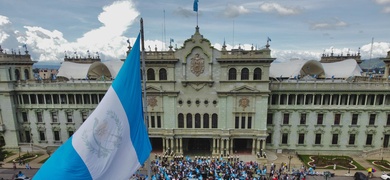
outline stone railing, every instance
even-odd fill
[[[344,81],[336,80],[332,82],[326,81],[312,81],[308,82],[304,81],[297,81],[291,80],[288,82],[271,82],[270,85],[270,90],[273,91],[299,91],[303,90],[318,91],[336,91],[334,90],[343,91],[367,91],[374,90],[372,91],[383,90],[389,90],[390,88],[390,82],[386,81],[381,83],[379,82],[357,82],[349,83]]]

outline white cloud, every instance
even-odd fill
[[[376,3],[381,4],[390,4],[390,0],[374,0]]]
[[[320,53],[316,52],[308,51],[287,50],[277,50],[273,49],[271,52],[271,54],[273,58],[278,58],[274,61],[279,62],[283,62],[288,61],[292,59],[311,60],[319,60],[320,58]]]
[[[50,31],[45,29],[41,27],[37,27],[25,26],[26,30],[25,34],[19,32],[17,38],[19,43],[23,44],[27,44],[28,47],[32,47],[34,48],[29,48],[32,53],[37,55],[40,61],[49,61],[58,60],[62,56],[63,59],[64,45],[68,43],[63,37],[63,34],[56,30]]]
[[[129,1],[119,1],[103,8],[103,12],[99,15],[98,19],[102,24],[102,26],[96,29],[90,31],[84,34],[82,38],[77,39],[75,45],[80,44],[81,48],[86,52],[87,50],[94,51],[100,51],[106,55],[115,58],[124,53],[125,51],[127,37],[123,36],[126,31],[135,21],[139,15],[139,12],[135,8],[133,3]]]
[[[386,13],[390,13],[390,6],[386,7],[384,7],[382,11],[382,12]]]
[[[186,18],[195,16],[196,14],[194,11],[180,7],[174,12],[177,14],[183,17],[187,17]]]
[[[378,57],[382,57],[386,56],[387,52],[390,51],[390,43],[386,42],[373,42],[372,45],[372,58]],[[371,43],[369,44],[363,45],[361,48],[362,58],[365,59],[369,59],[371,55]]]
[[[9,19],[7,17],[0,15],[0,25],[8,24],[9,23]]]
[[[48,30],[42,27],[24,26],[26,30],[25,32],[14,31],[10,36],[16,41],[20,49],[20,44],[26,44],[34,60],[45,61],[63,61],[65,51],[76,52],[83,57],[87,56],[87,51],[94,52],[99,52],[100,56],[105,58],[104,60],[118,59],[125,56],[126,48],[126,41],[128,38],[124,36],[124,34],[134,22],[138,18],[139,14],[131,0],[123,0],[121,1],[117,1],[109,5],[104,7],[98,18],[102,25],[96,29],[92,29],[74,42],[68,42],[60,31],[56,30]],[[7,17],[0,16],[0,31],[2,35],[0,37],[0,44],[8,33],[1,32],[5,29],[12,29],[12,27],[5,28],[6,25],[10,26],[12,22],[9,22]]]
[[[311,25],[311,29],[316,30],[329,30],[341,28],[349,26],[349,24],[345,22],[338,19],[338,18],[334,18],[332,19],[327,21],[315,23],[310,23]]]
[[[389,7],[390,3],[390,0],[374,0],[374,2],[382,6],[384,6],[382,10],[383,13],[390,13],[390,5]]]
[[[243,6],[239,6],[230,4],[229,3],[223,12],[223,15],[226,17],[231,18],[238,17],[240,15],[249,13],[250,11]]]
[[[259,8],[260,8],[261,11],[269,13],[275,13],[281,15],[293,15],[300,14],[302,11],[302,9],[297,7],[288,7],[281,5],[277,3],[262,3]]]
[[[10,22],[8,18],[4,16],[1,16],[0,14],[0,44],[6,40],[10,35],[6,32],[7,26],[10,26]]]

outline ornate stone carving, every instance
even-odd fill
[[[240,99],[239,102],[239,106],[243,107],[244,112],[245,110],[245,108],[249,106],[249,104],[250,100],[246,97],[244,97]]]
[[[197,91],[198,91],[204,87],[205,87],[206,83],[190,83],[189,85]]]
[[[148,106],[151,106],[153,111],[154,109],[154,107],[157,106],[157,101],[156,96],[150,96],[149,98],[148,96],[147,102]]]
[[[204,72],[205,65],[204,64],[204,58],[200,57],[199,53],[196,53],[194,58],[191,58],[191,72],[197,76],[198,76]]]

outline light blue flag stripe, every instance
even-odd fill
[[[147,131],[144,121],[142,101],[141,83],[140,70],[140,35],[138,35],[137,39],[133,46],[133,48],[127,58],[119,72],[115,80],[112,85],[114,89],[124,108],[128,118],[130,126],[130,137],[138,157],[140,164],[144,163],[149,156],[152,148],[150,142]]]
[[[72,145],[72,137],[70,137],[65,143],[56,150],[46,162],[42,165],[40,169],[37,173],[33,178],[35,180],[46,180],[48,176],[53,178],[51,179],[70,179],[69,175],[72,175],[71,180],[87,180],[92,179],[88,169],[79,155],[75,150]]]

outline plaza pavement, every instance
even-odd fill
[[[45,159],[49,157],[47,154],[41,153],[45,154],[29,162],[31,169],[27,170],[24,165],[19,166],[19,165],[16,161],[17,168],[15,171],[13,168],[13,164],[7,162],[11,161],[19,156],[18,153],[5,159],[5,161],[0,163],[2,163],[2,167],[0,167],[0,178],[8,179],[12,179],[13,175],[21,171],[27,176],[32,177],[42,165],[40,162]],[[289,163],[289,156],[292,157],[290,162],[291,166],[290,165],[290,170],[294,169],[298,169],[302,166],[302,162],[299,159],[295,154],[283,153],[278,153],[270,151],[266,151],[267,157],[266,161],[268,170],[269,173],[269,168],[272,162],[279,168],[282,163]],[[350,155],[354,160],[367,169],[368,168],[375,168],[366,159],[381,159],[382,157],[390,162],[390,153],[381,154],[377,153],[379,154],[374,154],[369,156],[369,158],[358,155]],[[337,176],[353,176],[354,173],[358,171],[351,169],[349,175],[347,170],[331,170],[317,169],[318,172],[329,171]],[[256,156],[247,154],[240,154],[239,157],[241,161],[247,162],[251,161],[255,161],[259,162]],[[383,173],[378,170],[374,175],[374,177],[379,177]],[[149,159],[154,160],[155,153],[153,151]],[[361,172],[368,173],[365,171],[360,171]]]

